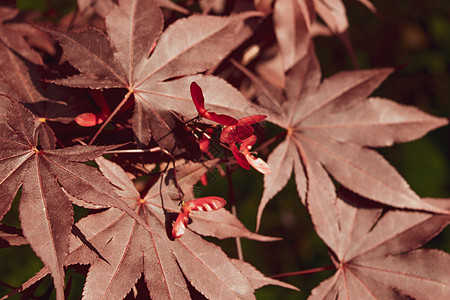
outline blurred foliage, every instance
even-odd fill
[[[444,117],[450,116],[450,72],[450,7],[446,1],[434,0],[427,1],[415,0],[372,0],[379,12],[375,15],[356,1],[346,1],[350,25],[350,32],[359,67],[363,69],[390,66],[398,68],[376,92],[377,96],[388,98],[405,104],[412,105],[432,114]],[[293,179],[269,204],[264,211],[260,233],[265,235],[283,237],[282,241],[270,243],[242,240],[244,259],[266,274],[271,275],[328,266],[332,263],[327,254],[327,247],[316,235],[307,212],[299,200]],[[379,150],[397,169],[421,197],[450,197],[450,137],[448,126],[431,133],[420,140]],[[1,264],[0,269],[0,295],[10,290],[3,285],[18,286],[38,271],[42,264],[28,246],[0,249]],[[238,217],[252,231],[255,227],[257,209],[262,192],[263,177],[255,171],[247,172],[240,170],[232,174]],[[346,69],[354,69],[348,53],[340,41],[334,37],[317,37],[315,43],[324,77]],[[313,274],[289,277],[281,279],[300,288],[301,293],[273,286],[263,287],[256,292],[257,299],[306,299],[312,289],[322,280],[330,276],[333,270]],[[22,10],[33,10],[42,12],[49,18],[59,18],[74,7],[76,0],[18,0],[17,5]],[[198,195],[215,195],[228,197],[228,182],[216,172],[210,178],[209,187],[197,186],[195,190]],[[70,299],[80,299],[84,277],[69,269],[67,278],[72,278],[72,288]],[[427,245],[450,252],[450,230],[447,229]],[[215,241],[232,257],[238,257],[234,240]],[[17,227],[17,200],[13,208],[3,222]],[[46,291],[51,284],[49,276],[35,294],[48,298]],[[80,212],[79,217],[85,212]],[[12,299],[22,298],[17,296]]]
[[[17,0],[16,4],[19,9],[23,11],[38,11],[43,12],[45,17],[49,18],[49,17],[53,18],[58,19],[64,15],[72,11],[76,5],[77,1],[75,0]]]

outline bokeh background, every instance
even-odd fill
[[[345,0],[350,26],[350,34],[360,68],[393,67],[402,67],[388,78],[374,95],[395,100],[401,103],[415,106],[436,116],[450,117],[450,6],[446,0],[372,0],[379,12],[375,15],[355,0]],[[244,259],[268,275],[325,267],[331,264],[325,245],[316,235],[306,210],[300,203],[292,178],[286,187],[269,203],[264,212],[260,234],[283,237],[282,242],[264,243],[242,240]],[[420,140],[378,150],[389,160],[406,179],[414,190],[422,197],[450,198],[450,130],[448,126],[432,132]],[[18,286],[39,270],[42,264],[28,246],[0,249],[0,295],[4,295],[8,290],[5,286]],[[233,174],[233,181],[237,202],[237,215],[249,229],[254,230],[257,209],[262,192],[262,175],[253,170],[250,174],[238,171]],[[317,273],[287,277],[281,279],[300,288],[300,293],[273,286],[263,287],[256,292],[257,299],[306,299],[312,289],[322,280],[332,275],[334,271],[330,270]],[[314,42],[325,78],[339,71],[354,68],[347,51],[336,37],[317,37]],[[17,0],[19,9],[39,11],[48,17],[56,19],[73,10],[76,0]],[[198,194],[213,194],[228,197],[228,184],[225,178],[213,174],[213,182],[209,187],[197,189]],[[439,248],[450,253],[450,230],[446,229],[425,246],[432,248]],[[80,299],[84,277],[69,270],[68,275],[71,280],[72,288],[70,299]],[[42,299],[50,298],[51,279],[47,278],[34,293]],[[235,240],[215,241],[232,257],[237,257]],[[17,201],[13,208],[4,221],[12,225],[17,217]],[[22,299],[19,294],[12,299]],[[24,299],[30,298],[25,294]]]

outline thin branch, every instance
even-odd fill
[[[93,143],[101,132],[105,127],[117,113],[124,105],[128,100],[131,95],[132,95],[133,91],[131,90],[129,90],[123,99],[110,115],[108,117],[95,134],[91,140],[88,145],[92,145]]]

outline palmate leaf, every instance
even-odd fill
[[[10,105],[8,111],[7,124],[0,125],[0,194],[2,195],[0,203],[0,218],[8,211],[19,188],[22,187],[19,209],[22,230],[25,237],[30,244],[33,250],[50,270],[53,277],[57,291],[58,299],[63,299],[64,273],[63,268],[65,257],[68,252],[69,242],[69,236],[73,223],[73,214],[72,205],[65,191],[77,198],[90,203],[118,207],[129,213],[139,221],[148,231],[148,226],[130,209],[120,200],[107,180],[94,168],[78,163],[94,159],[115,146],[76,146],[63,149],[38,149],[36,130],[40,122],[31,112],[14,101],[10,101],[2,97],[1,101],[9,101]]]
[[[409,211],[391,210],[384,213],[382,208],[376,206],[368,207],[360,207],[363,198],[344,190],[335,201],[330,201],[328,209],[329,214],[312,214],[313,222],[319,235],[327,244],[332,252],[337,271],[332,277],[326,280],[313,290],[309,299],[446,299],[450,293],[450,274],[448,266],[450,262],[450,254],[436,249],[417,249],[441,231],[450,221],[450,217],[426,213]],[[315,203],[311,203],[313,211],[323,210]]]
[[[117,165],[100,157],[97,161],[102,172],[117,189],[117,193],[147,221],[153,231],[147,233],[131,218],[119,210],[113,208],[81,219],[76,225],[87,243],[75,237],[71,240],[70,253],[67,257],[66,264],[91,263],[83,294],[87,298],[97,297],[108,299],[121,299],[127,294],[143,273],[150,295],[154,299],[190,299],[185,276],[192,285],[209,299],[253,299],[253,286],[228,257],[215,245],[205,241],[189,229],[181,238],[173,240],[170,234],[172,217],[181,209],[172,198],[178,198],[178,191],[173,182],[173,174],[177,175],[177,183],[187,197],[192,196],[192,187],[214,162],[203,164],[188,164],[177,167],[176,172],[169,172],[142,198],[124,171]],[[215,222],[200,223],[209,227],[209,233],[217,231],[220,238],[224,237],[223,232],[228,232],[228,237],[239,236],[265,241],[274,239],[249,232],[243,226],[239,228],[240,222],[229,214],[221,215],[215,214]],[[262,283],[284,285],[275,281],[265,280],[262,274],[258,276],[256,269],[252,274]],[[211,212],[198,212],[198,217],[191,213],[193,224]],[[230,232],[231,227],[237,228]]]
[[[139,0],[121,0],[106,17],[106,34],[93,30],[81,32],[61,32],[54,30],[44,29],[55,37],[60,43],[69,62],[80,71],[80,75],[58,80],[54,83],[77,87],[87,87],[96,89],[109,88],[124,88],[134,95],[135,109],[132,119],[134,131],[140,142],[147,144],[152,137],[168,150],[173,148],[175,141],[170,133],[174,126],[171,109],[189,118],[195,117],[195,108],[190,100],[189,85],[193,80],[210,91],[206,92],[207,105],[217,112],[240,117],[251,113],[252,106],[238,91],[221,79],[212,76],[194,75],[205,70],[216,64],[235,47],[234,42],[245,19],[254,16],[254,12],[227,17],[201,16],[197,15],[180,19],[171,25],[162,33],[163,19],[161,11],[156,2]]]
[[[276,109],[268,116],[268,120],[286,129],[287,133],[285,140],[275,148],[267,160],[272,173],[264,175],[264,192],[258,212],[258,226],[265,205],[286,183],[294,168],[298,192],[304,203],[311,201],[323,201],[327,191],[334,188],[327,175],[317,175],[323,168],[339,182],[349,189],[370,199],[395,207],[441,212],[446,211],[421,200],[392,166],[378,153],[366,147],[389,146],[396,142],[405,142],[420,138],[429,131],[447,124],[447,119],[431,116],[417,109],[398,104],[386,99],[368,98],[371,92],[393,71],[389,69],[379,69],[342,72],[320,82],[320,70],[315,54],[311,51],[286,73],[285,99],[275,99],[269,95]],[[311,197],[311,191],[316,191],[315,197]],[[311,178],[317,177],[322,178],[317,181]],[[322,189],[313,185],[322,185]]]

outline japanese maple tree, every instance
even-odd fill
[[[238,218],[245,197],[233,183],[233,175],[262,179],[259,208],[248,213],[256,219],[256,231],[265,225],[264,211],[293,177],[298,204],[304,206],[317,235],[327,247],[333,266],[318,266],[315,271],[335,269],[334,276],[316,284],[309,299],[444,299],[450,296],[450,255],[443,250],[420,248],[450,224],[450,200],[420,197],[390,162],[374,148],[417,140],[433,130],[447,125],[448,119],[372,94],[396,70],[392,67],[359,69],[349,30],[345,7],[339,0],[207,1],[132,0],[78,1],[67,16],[50,6],[40,14],[19,11],[14,0],[0,4],[0,250],[28,245],[42,263],[41,269],[16,286],[1,281],[7,288],[2,300],[19,293],[32,299],[50,274],[52,283],[43,297],[98,299],[256,299],[255,290],[270,284],[309,297],[300,288],[277,279],[312,272],[299,270],[280,274],[263,274],[264,266],[250,264],[252,254],[241,243],[248,241],[281,248],[285,234],[270,236],[251,231],[248,222]],[[315,37],[337,35],[355,68],[323,77]],[[72,282],[76,276],[82,276],[83,291],[75,291]],[[283,258],[268,254],[264,261],[277,265]],[[358,0],[373,13],[378,11],[369,0]],[[217,188],[224,181],[228,186],[228,194]],[[230,240],[234,250],[225,245]]]

